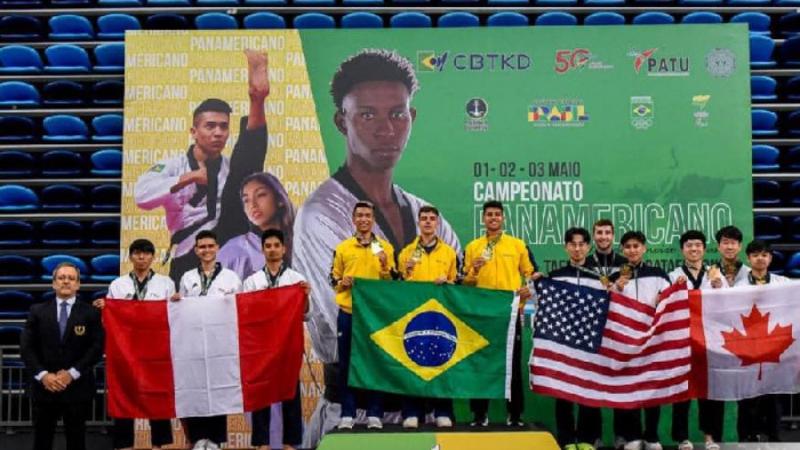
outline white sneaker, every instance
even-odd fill
[[[678,450],[693,450],[694,447],[692,442],[688,440],[684,440],[677,446]]]
[[[402,426],[404,428],[410,429],[414,429],[418,428],[419,424],[418,418],[414,416],[410,416],[412,417],[408,417],[403,421]]]
[[[367,429],[383,429],[383,425],[381,420],[379,417],[373,416],[369,416],[367,419]]]
[[[614,444],[614,448],[617,450],[622,450],[627,443],[626,439],[621,436],[616,436],[615,439]]]
[[[645,446],[646,450],[663,450],[663,448],[660,442],[645,442]]]
[[[705,442],[705,450],[720,450],[720,445],[715,442],[712,440]]]
[[[337,429],[343,430],[347,429],[348,430],[352,430],[354,426],[354,417],[345,416],[341,417],[340,421],[337,427]]]
[[[643,441],[638,439],[631,441],[627,442],[622,446],[623,450],[640,450],[642,449]]]
[[[214,443],[214,442],[207,439],[202,439],[195,443],[193,450],[219,450],[219,449],[218,445]]]
[[[439,416],[434,419],[436,420],[435,421],[436,427],[443,428],[449,428],[453,426],[452,420],[447,416]]]

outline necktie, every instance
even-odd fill
[[[66,301],[60,301],[60,311],[58,320],[60,335],[61,339],[63,340],[67,325],[68,316],[68,312],[67,308],[68,304]]]

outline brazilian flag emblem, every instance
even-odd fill
[[[510,381],[511,358],[517,303],[512,292],[427,283],[383,281],[358,279],[354,285],[353,332],[349,384],[354,387],[427,397],[454,398],[505,398]]]

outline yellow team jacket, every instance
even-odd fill
[[[420,238],[418,236],[414,241],[404,248],[400,253],[398,259],[398,269],[404,280],[411,281],[425,281],[430,282],[444,276],[448,282],[455,282],[457,271],[457,259],[455,250],[440,239],[437,239],[437,243],[430,253],[423,251],[420,258],[409,275],[406,271],[406,264],[413,256],[418,244]]]
[[[338,286],[338,282],[345,276],[350,276],[354,278],[379,279],[391,279],[391,272],[394,268],[394,250],[391,244],[375,235],[375,237],[382,247],[387,256],[387,268],[385,272],[381,270],[381,266],[378,256],[372,253],[371,245],[361,245],[355,236],[341,242],[335,249],[333,263],[330,277],[332,286],[336,292],[336,302],[341,309],[348,313],[352,313],[352,294],[351,289]]]
[[[483,288],[505,290],[516,290],[522,287],[523,279],[529,278],[535,271],[526,246],[522,240],[503,233],[493,249],[493,257],[484,264],[476,275],[473,268],[473,261],[481,256],[489,241],[485,235],[474,240],[467,245],[465,250],[464,271],[464,283]]]

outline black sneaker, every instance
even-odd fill
[[[488,427],[489,423],[489,420],[487,415],[482,415],[480,416],[476,415],[473,420],[470,424],[470,427]]]
[[[525,423],[521,420],[521,418],[517,416],[509,416],[507,419],[506,425],[510,427],[524,427]]]

